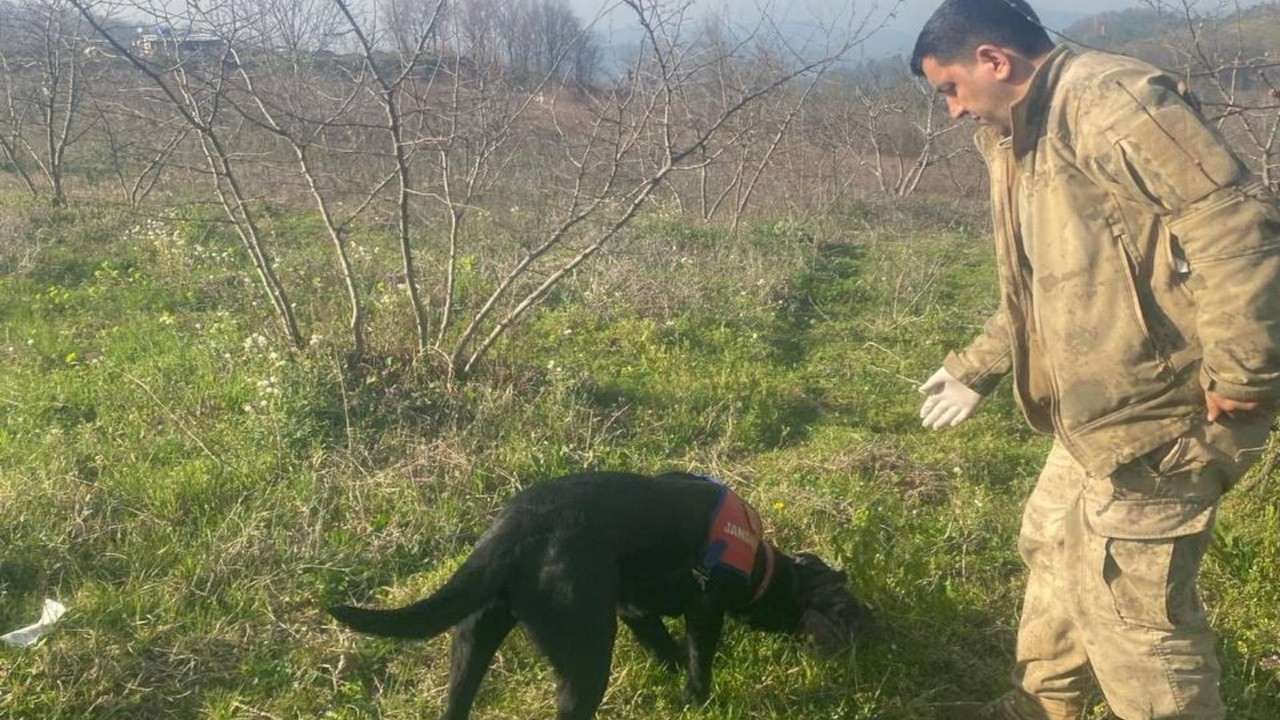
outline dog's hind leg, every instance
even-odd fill
[[[616,615],[610,606],[607,613],[592,613],[595,617],[568,613],[559,622],[527,626],[537,646],[546,654],[554,669],[557,679],[557,720],[591,720],[603,698],[609,678],[613,645],[616,632]]]
[[[466,720],[480,684],[498,647],[514,626],[516,621],[505,601],[497,601],[462,621],[453,631],[449,687],[446,709],[441,720]]]
[[[620,612],[619,615],[632,632],[640,644],[654,655],[665,670],[677,672],[683,664],[684,656],[658,614],[639,612]]]
[[[617,623],[615,585],[600,577],[594,564],[583,569],[543,574],[541,592],[523,602],[513,599],[513,607],[519,621],[528,631],[534,642],[552,664],[557,680],[557,720],[592,720],[603,697],[608,683]]]

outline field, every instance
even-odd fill
[[[722,476],[756,506],[780,546],[814,551],[848,570],[852,588],[875,608],[878,629],[849,654],[820,662],[794,642],[730,629],[720,655],[713,699],[706,708],[684,709],[678,679],[662,673],[623,631],[601,718],[929,720],[933,703],[991,697],[1006,688],[1023,575],[1014,541],[1021,511],[1049,442],[1026,429],[1004,384],[968,424],[939,434],[919,428],[917,386],[994,308],[994,274],[983,206],[935,197],[845,204],[814,220],[757,221],[736,232],[688,222],[658,203],[634,222],[628,242],[583,268],[491,354],[477,376],[452,387],[397,347],[377,347],[355,364],[342,351],[341,292],[290,237],[315,228],[315,217],[285,213],[271,220],[281,273],[314,335],[300,351],[283,347],[239,245],[218,223],[177,208],[143,217],[100,206],[53,210],[7,196],[0,208],[0,358],[0,632],[32,622],[46,596],[65,602],[70,612],[38,647],[0,649],[0,718],[433,718],[441,711],[449,642],[393,643],[342,632],[321,610],[335,602],[395,603],[423,595],[444,580],[506,497],[541,479],[581,469],[693,469]],[[1280,716],[1280,521],[1275,474],[1259,470],[1227,498],[1201,583],[1219,634],[1231,720],[1272,720]],[[498,657],[478,701],[475,718],[545,718],[553,715],[550,669],[522,637],[513,636]],[[401,295],[392,278],[369,288],[372,327],[411,346],[412,327],[396,333]],[[393,277],[395,247],[373,233],[353,240],[372,277]]]

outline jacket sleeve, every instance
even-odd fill
[[[1187,284],[1197,306],[1197,332],[1203,351],[1201,378],[1204,387],[1228,398],[1247,402],[1280,397],[1280,205],[1251,180],[1249,173],[1220,136],[1189,103],[1172,78],[1152,72],[1138,77],[1101,77],[1095,87],[1099,94],[1082,111],[1094,116],[1097,139],[1106,143],[1098,149],[1097,161],[1105,173],[1127,187],[1136,200],[1152,202],[1191,266]]]
[[[1012,369],[1011,348],[1007,324],[1003,311],[997,310],[986,322],[982,333],[964,350],[950,353],[942,365],[952,376],[974,391],[985,396],[993,390],[1001,378]]]

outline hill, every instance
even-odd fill
[[[1227,14],[1195,13],[1189,18],[1184,13],[1169,9],[1131,8],[1092,15],[1069,25],[1063,33],[1070,41],[1085,46],[1132,55],[1163,66],[1180,66],[1194,49],[1192,42],[1193,31],[1207,57],[1250,59],[1274,56],[1280,46],[1280,2],[1267,2]]]

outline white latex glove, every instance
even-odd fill
[[[53,599],[45,599],[40,620],[35,623],[6,634],[0,637],[1,642],[18,647],[26,647],[33,644],[59,620],[66,611],[66,607]]]
[[[956,379],[944,368],[940,368],[917,390],[927,396],[919,412],[924,427],[936,430],[957,425],[969,418],[983,397]]]

